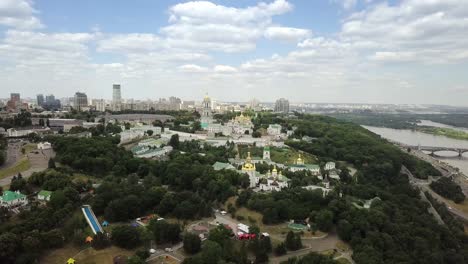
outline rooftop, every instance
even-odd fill
[[[18,192],[6,191],[5,190],[3,194],[0,198],[0,200],[5,201],[3,202],[8,202],[24,198],[26,197],[25,195]]]

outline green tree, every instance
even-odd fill
[[[280,243],[275,247],[274,252],[277,256],[281,256],[286,254],[287,252],[287,250],[284,242]]]
[[[186,252],[190,254],[195,254],[199,252],[201,248],[201,241],[199,237],[195,234],[190,233],[186,233],[184,236],[183,243],[183,247],[185,251]]]
[[[154,132],[153,130],[147,130],[146,132],[148,136],[152,136]]]
[[[115,244],[116,245],[123,248],[130,249],[134,248],[140,245],[141,244],[140,235],[140,234],[136,228],[130,226],[124,225],[122,226],[118,226],[113,228],[112,231],[112,240]]]
[[[171,146],[176,149],[178,148],[180,143],[179,142],[179,135],[177,134],[173,134],[175,135],[172,135],[168,144]]]
[[[51,169],[55,169],[56,167],[55,160],[52,158],[50,158],[48,162],[48,168]]]
[[[327,209],[322,209],[324,210],[320,210],[315,217],[315,223],[316,223],[319,230],[326,232],[330,230],[332,228],[333,224],[333,212]]]
[[[18,238],[16,234],[8,232],[7,232],[0,234],[0,262],[3,263],[11,263],[15,260],[20,249],[20,244],[21,240]]]
[[[202,257],[204,263],[218,263],[222,256],[222,250],[221,246],[217,243],[213,241],[209,240],[206,240],[204,244],[203,249],[201,253],[201,259]]]

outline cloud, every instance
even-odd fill
[[[33,29],[42,28],[43,26],[38,18],[33,15],[38,12],[32,7],[32,2],[25,0],[2,0],[0,3],[0,25],[2,25],[19,29]]]
[[[154,51],[160,49],[165,45],[163,40],[155,34],[132,33],[130,34],[124,34],[112,35],[99,41],[98,45],[97,50],[102,52],[131,53],[137,53]]]
[[[198,73],[207,72],[208,70],[207,68],[199,66],[200,65],[191,64],[187,64],[185,65],[181,65],[179,68],[179,70],[183,72],[194,73]]]
[[[280,40],[280,41],[293,42],[297,42],[310,36],[312,31],[305,29],[286,27],[268,27],[265,32],[264,34],[267,39]]]
[[[233,73],[237,72],[237,69],[231,66],[225,65],[216,65],[213,70],[217,73]]]
[[[162,28],[160,33],[166,36],[168,45],[174,48],[185,48],[197,50],[211,50],[229,52],[235,52],[246,51],[254,49],[256,40],[262,37],[265,29],[271,24],[272,17],[283,14],[292,10],[292,5],[284,0],[275,0],[274,2],[268,3],[260,3],[255,6],[243,8],[236,8],[219,5],[206,1],[193,1],[174,5],[169,10],[170,17],[169,21],[170,25]]]
[[[360,12],[352,14],[343,24],[341,35],[344,40],[351,42],[363,42],[374,43],[376,55],[374,58],[384,61],[387,57],[392,62],[398,57],[407,60],[434,63],[450,63],[458,58],[457,54],[462,53],[468,45],[468,22],[468,2],[461,0],[435,0],[429,1],[405,0],[399,5],[390,5],[385,2],[371,7]],[[412,53],[419,56],[408,56]]]

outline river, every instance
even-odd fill
[[[468,148],[468,140],[459,140],[441,136],[433,135],[411,130],[401,129],[396,129],[367,126],[362,126],[365,128],[387,139],[409,145],[414,145],[442,147],[449,147]],[[438,158],[449,164],[460,169],[465,175],[468,175],[468,153],[464,153],[463,158],[458,158],[456,153],[442,151],[437,153],[438,156],[445,156]]]

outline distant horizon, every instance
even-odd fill
[[[0,79],[2,86],[0,97],[8,97],[10,90],[25,94],[54,94],[58,97],[71,97],[78,89],[93,98],[110,98],[113,82],[122,84],[122,98],[159,98],[173,95],[182,98],[198,98],[206,92],[221,101],[247,101],[253,97],[271,101],[283,96],[293,102],[371,102],[381,104],[427,104],[468,106],[468,47],[468,1],[374,0],[324,0],[320,1],[294,0],[187,1],[179,0],[162,1],[142,0],[137,2],[104,0],[98,1],[10,0],[0,4]]]

